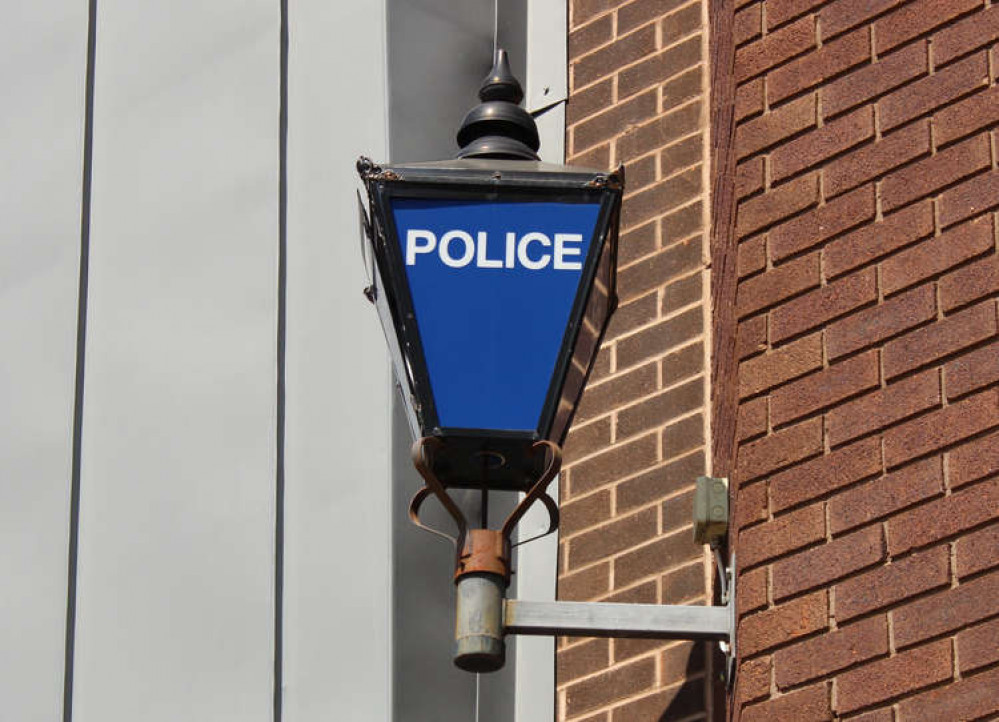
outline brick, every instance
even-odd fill
[[[821,334],[815,334],[792,342],[766,355],[755,357],[741,363],[739,369],[739,391],[741,399],[821,368],[822,364]]]
[[[560,685],[568,683],[605,668],[610,665],[609,639],[592,639],[583,643],[564,649],[559,650],[557,654],[556,674]]]
[[[747,568],[808,546],[824,539],[825,529],[823,508],[821,504],[815,504],[780,516],[772,521],[741,531],[739,535],[739,563],[741,568]]]
[[[993,254],[986,258],[957,270],[942,278],[940,282],[940,294],[943,308],[946,313],[955,308],[980,299],[986,296],[999,294],[999,255]]]
[[[640,656],[661,651],[665,643],[665,640],[645,639],[615,639],[613,647],[613,657],[615,663],[631,659]]]
[[[657,86],[681,70],[692,67],[701,61],[701,36],[697,35],[656,54],[650,54],[634,65],[624,69],[618,73],[618,98],[624,98],[648,88]]]
[[[656,581],[649,581],[649,582],[630,588],[618,591],[605,597],[603,601],[614,603],[641,604],[653,604],[658,603],[658,591]]]
[[[846,360],[778,389],[771,394],[771,424],[779,426],[804,415],[819,410],[877,386],[879,381],[879,368],[877,351],[872,351]]]
[[[999,104],[999,85],[975,94],[959,102],[945,106],[936,112],[934,116],[935,138],[938,145],[944,145],[956,139],[982,129],[995,123],[995,109]],[[998,18],[999,13],[993,13]]]
[[[732,34],[736,47],[760,36],[762,32],[762,1],[743,8],[734,15]]]
[[[662,433],[662,451],[664,459],[670,459],[704,445],[704,420],[702,414],[696,414],[666,427]]]
[[[702,239],[698,236],[674,244],[642,259],[640,263],[623,268],[618,275],[620,297],[624,302],[658,288],[676,277],[701,267]]]
[[[652,688],[655,683],[655,659],[645,658],[630,664],[610,670],[598,676],[589,678],[569,686],[565,690],[565,708],[567,717],[576,716],[588,711],[635,695]]]
[[[682,717],[686,718],[697,712],[704,710],[705,702],[704,679],[695,679],[665,690],[659,691],[615,708],[612,712],[612,722],[632,722],[636,720],[646,720],[661,719],[663,715]]]
[[[881,99],[879,103],[881,130],[887,131],[948,103],[980,87],[988,85],[988,72],[986,54],[982,52],[947,67],[927,77],[910,84]]]
[[[613,411],[616,407],[642,397],[657,389],[657,369],[655,363],[648,363],[595,384],[588,384],[577,408],[575,422],[580,423]]]
[[[737,598],[737,610],[740,618],[755,610],[765,608],[768,602],[767,597],[767,567],[761,567],[747,572],[740,572]]]
[[[679,107],[692,99],[699,97],[703,92],[703,66],[698,66],[677,76],[663,84],[661,90],[662,112],[667,112]],[[669,167],[664,164],[664,168]]]
[[[734,121],[740,122],[752,116],[757,115],[763,111],[763,92],[764,94],[763,82],[761,78],[740,85],[736,90],[735,107],[735,114]]]
[[[952,399],[991,384],[999,380],[999,346],[994,342],[989,345],[959,357],[948,363],[945,369],[945,376],[948,399]]]
[[[622,103],[610,106],[606,111],[588,118],[572,127],[572,146],[575,153],[619,135],[622,132],[654,116],[657,111],[657,96],[654,90],[634,97]],[[606,86],[602,85],[592,91],[597,97],[582,96],[583,103],[595,103],[603,98]]]
[[[912,201],[935,192],[941,188],[989,167],[990,163],[990,146],[987,136],[980,135],[941,151],[930,157],[917,162],[886,177],[882,182],[882,207],[889,212]]]
[[[767,27],[771,30],[821,5],[824,0],[767,0]]]
[[[891,707],[888,707],[875,710],[855,716],[850,717],[850,722],[894,722],[895,718]]]
[[[686,203],[701,195],[702,174],[699,166],[673,176],[630,197],[622,207],[621,222],[622,228],[629,228]]]
[[[696,553],[690,558],[698,560],[696,562],[669,572],[663,576],[663,604],[687,604],[698,599],[703,600],[706,592],[705,583],[705,571],[703,563],[703,549],[702,545],[696,545]]]
[[[738,125],[735,134],[735,144],[738,158],[743,158],[756,153],[778,143],[786,138],[816,125],[816,96],[811,94],[790,102],[771,112]]]
[[[836,606],[835,613],[838,621],[844,622],[876,610],[886,608],[914,596],[949,584],[949,551],[947,545],[943,545],[906,557],[847,580],[836,586],[835,591]]]
[[[583,533],[573,538],[569,543],[568,561],[567,568],[571,570],[583,565],[615,554],[629,548],[645,542],[656,536],[658,527],[657,510],[653,508],[643,510],[616,520],[610,523]]]
[[[885,558],[885,547],[882,530],[877,526],[870,526],[819,546],[781,560],[773,565],[773,590],[775,602],[811,589],[822,586],[877,563]]]
[[[775,104],[790,96],[817,85],[829,78],[870,60],[870,32],[864,27],[826,43],[815,51],[793,61],[769,73],[767,77],[767,90],[770,103]]]
[[[702,203],[698,201],[675,211],[662,218],[661,224],[662,245],[666,247],[680,240],[685,239],[694,233],[702,231],[703,217]]]
[[[661,499],[677,489],[687,485],[698,476],[705,473],[704,451],[698,451],[621,483],[617,490],[617,512],[620,513]]]
[[[911,332],[886,344],[883,353],[884,375],[889,379],[949,354],[959,351],[996,334],[997,330],[995,304],[990,300],[959,312],[931,325]]]
[[[967,398],[959,402],[891,429],[885,434],[884,445],[886,463],[889,467],[898,465],[904,461],[947,446],[999,424],[999,392],[991,390]]]
[[[609,78],[573,94],[568,98],[566,108],[566,125],[578,127],[579,123],[609,108],[613,101],[613,79]],[[574,141],[572,145],[573,149],[586,147]],[[611,127],[609,137],[616,134]],[[604,121],[605,126],[610,124]]]
[[[704,301],[702,276],[699,272],[670,283],[664,290],[661,311],[666,316],[694,303]]]
[[[647,294],[618,307],[612,316],[605,337],[605,342],[614,339],[627,335],[641,327],[659,320],[659,301],[657,292],[653,290]],[[647,390],[654,388],[652,383]]]
[[[877,281],[875,269],[869,268],[845,277],[790,301],[774,309],[771,315],[771,342],[778,343],[820,325],[827,324],[837,318],[864,306],[874,303],[877,299]]]
[[[982,529],[962,537],[956,542],[957,574],[962,579],[973,574],[987,570],[999,565],[999,523]],[[997,654],[999,654],[999,644],[996,644]]]
[[[934,227],[932,203],[928,200],[911,205],[885,217],[880,221],[863,226],[854,232],[830,242],[824,249],[823,266],[827,278],[831,279],[932,234]],[[849,198],[851,193],[840,198]],[[836,200],[824,207],[830,207]]]
[[[628,180],[628,188],[624,196],[624,202],[627,203],[630,197],[636,192],[651,185],[658,179],[657,162],[655,154],[650,154],[640,158],[634,159],[625,164],[625,175]]]
[[[757,156],[737,166],[735,182],[736,196],[740,199],[764,189],[765,173],[765,159],[761,156]]]
[[[678,171],[703,162],[703,137],[698,134],[682,140],[664,149],[660,154],[660,162],[664,177],[672,175]]]
[[[895,555],[948,538],[993,518],[994,511],[999,505],[999,479],[993,479],[930,502],[906,512],[889,520],[888,525],[889,551]]]
[[[863,68],[857,69],[849,74],[830,83],[823,88],[822,103],[823,112],[826,117],[831,117],[863,102],[869,101],[928,72],[928,54],[926,41],[921,41],[905,47]]]
[[[958,655],[962,674],[966,675],[972,671],[999,661],[999,618],[990,622],[960,631],[957,636]]]
[[[692,485],[696,477],[690,477],[688,481],[691,485],[687,492],[668,498],[662,502],[662,529],[664,534],[669,534],[682,528],[692,529],[694,489]]]
[[[695,307],[676,316],[665,320],[618,341],[617,360],[620,368],[627,368],[685,343],[702,332],[703,314],[700,307]]]
[[[703,345],[700,341],[663,357],[662,361],[663,385],[670,385],[701,371],[704,365]]]
[[[586,25],[572,30],[568,36],[568,50],[569,58],[573,61],[594,49],[609,42],[613,37],[613,14],[607,14]]]
[[[893,613],[895,641],[898,647],[905,647],[933,637],[966,627],[996,614],[995,600],[999,594],[999,573],[994,572],[965,582],[957,586],[907,604]]]
[[[927,692],[903,701],[900,706],[902,718],[907,722],[938,722],[942,720],[960,720],[983,719],[999,710],[999,698],[996,694],[996,690],[999,686],[999,667],[971,677],[966,678],[945,687]]]
[[[609,416],[592,423],[574,427],[570,429],[563,447],[563,463],[566,468],[583,456],[587,456],[598,450],[611,444],[611,425]]]
[[[735,56],[735,82],[741,82],[757,75],[805,51],[816,46],[815,17],[807,16],[778,30],[757,41],[738,49]]]
[[[702,30],[701,19],[701,4],[693,3],[662,18],[661,25],[662,45],[668,45],[693,32]]]
[[[739,624],[737,644],[743,659],[802,637],[827,628],[827,591],[821,590],[773,608],[742,618]]]
[[[941,400],[939,376],[935,368],[918,375],[905,378],[884,388],[831,410],[826,418],[826,432],[830,445],[836,446],[863,435],[901,421],[940,404]]]
[[[656,20],[665,13],[681,5],[686,0],[635,0],[621,6],[618,10],[617,15],[618,33],[622,34],[642,25]]]
[[[972,15],[937,32],[932,39],[935,65],[941,66],[965,53],[991,43],[999,36],[999,9],[988,7]]]
[[[992,172],[977,176],[959,185],[944,192],[939,201],[939,213],[941,225],[945,227],[983,212],[999,204],[999,171]]]
[[[573,502],[563,503],[560,507],[560,516],[559,525],[560,539],[564,540],[570,538],[579,531],[586,528],[609,520],[611,516],[611,495],[609,490],[601,490],[595,493]]]
[[[732,516],[732,525],[739,529],[767,520],[768,515],[767,492],[766,484],[762,482],[741,487],[734,500],[735,507]],[[764,591],[764,604],[766,601],[766,596]]]
[[[736,348],[738,358],[741,360],[766,350],[767,346],[767,315],[759,315],[740,322],[738,326]]]
[[[653,219],[643,225],[637,226],[621,234],[619,240],[618,259],[619,271],[630,265],[634,262],[656,251],[660,245],[657,236],[657,221]]]
[[[938,26],[943,25],[964,13],[981,7],[979,0],[914,0],[874,23],[874,32],[877,53],[882,54],[903,43],[927,32]]]
[[[595,599],[607,593],[610,589],[610,562],[605,562],[574,573],[566,574],[559,577],[557,584],[557,598],[561,600],[574,601],[586,601]]]
[[[661,657],[662,663],[661,684],[667,686],[683,680],[687,677],[704,669],[705,663],[705,643],[699,642],[682,642],[673,643],[662,651]]]
[[[770,489],[771,501],[775,513],[817,498],[880,472],[881,468],[880,440],[876,439],[867,439],[793,467],[770,477]]]
[[[772,179],[776,182],[823,162],[829,158],[874,137],[874,119],[872,107],[864,107],[830,122],[822,127],[794,139],[778,147],[771,155]]]
[[[992,220],[986,216],[953,228],[942,235],[929,239],[886,260],[882,265],[882,288],[885,294],[890,294],[945,271],[974,257],[993,249]]]
[[[836,672],[854,665],[888,653],[888,637],[887,620],[883,615],[842,627],[836,631],[800,643],[774,653],[774,663],[777,687],[782,690]]]
[[[737,275],[741,279],[764,270],[767,262],[767,240],[765,235],[759,235],[742,242],[737,246]]]
[[[618,160],[623,161],[645,154],[654,149],[662,147],[700,129],[701,119],[701,102],[693,102],[657,116],[652,120],[641,125],[618,129],[621,134],[615,142]]]
[[[595,17],[604,13],[610,10],[615,6],[621,4],[619,1],[610,2],[607,0],[575,0],[570,4],[571,12],[571,28],[576,28],[588,22]]]
[[[940,641],[902,653],[890,658],[876,661],[840,675],[837,679],[837,712],[848,713],[928,686],[949,679],[952,673],[952,654],[949,639]]]
[[[617,438],[622,439],[639,434],[649,429],[663,426],[667,422],[702,406],[704,402],[704,383],[702,378],[697,378],[682,385],[657,394],[637,404],[621,409],[618,413]]]
[[[957,488],[999,472],[999,433],[992,433],[966,443],[951,452],[949,460],[949,480],[952,488]]]
[[[888,475],[843,492],[832,499],[829,504],[829,519],[832,532],[836,534],[879,519],[918,503],[943,492],[943,477],[941,460],[936,456],[902,468]]]
[[[825,332],[827,352],[831,361],[872,344],[881,342],[888,338],[934,318],[936,311],[936,301],[933,285],[929,284],[899,294],[876,306],[859,311],[827,327]]]
[[[774,227],[769,233],[770,251],[775,262],[779,262],[788,256],[817,245],[866,221],[873,219],[875,215],[875,197],[873,185],[869,185],[838,197],[823,205],[787,222]],[[932,230],[932,214],[927,214],[930,219],[930,230]]]
[[[768,400],[765,396],[757,398],[740,404],[737,419],[737,440],[742,441],[767,433],[767,412]]]
[[[742,712],[740,718],[743,722],[772,722],[776,720],[832,720],[827,686],[824,682],[765,702],[747,707]]]
[[[570,152],[567,156],[567,162],[574,165],[585,167],[610,170],[610,145],[606,143],[578,154]]]
[[[574,91],[650,54],[655,51],[656,46],[655,27],[647,26],[628,35],[620,36],[611,44],[579,59],[571,67],[571,71]]]
[[[657,442],[655,434],[651,434],[611,448],[572,467],[570,483],[571,499],[621,477],[635,473],[655,463],[657,455]]]
[[[819,286],[820,280],[820,257],[818,252],[792,260],[768,270],[764,273],[740,282],[737,292],[736,308],[739,319],[780,302],[803,291]]]
[[[738,673],[739,685],[738,692],[740,696],[740,707],[749,702],[757,701],[769,696],[770,690],[770,680],[773,661],[771,657],[765,656],[740,663]]]
[[[902,3],[905,0],[836,0],[823,8],[821,12],[822,31],[824,40],[864,23],[868,20]]]
[[[829,198],[858,186],[912,160],[929,153],[930,149],[929,128],[928,122],[924,121],[910,125],[884,137],[878,142],[863,147],[831,163],[824,171],[824,189]]]

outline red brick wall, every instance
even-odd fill
[[[734,181],[738,209],[733,236],[736,329],[718,328],[733,337],[738,366],[731,392],[738,397],[735,478],[741,661],[733,714],[746,722],[765,719],[966,720],[999,715],[999,344],[996,339],[999,286],[999,179],[995,125],[999,122],[999,8],[981,0],[739,0],[734,11],[735,130],[730,149],[738,160]]]
[[[706,471],[709,330],[706,224],[706,51],[703,3],[672,0],[574,0],[570,1],[570,96],[567,109],[569,163],[602,168],[626,167],[619,273],[620,302],[567,441],[561,486],[560,573],[558,590],[560,599],[706,604],[713,580],[704,549],[692,541],[692,491],[695,478]],[[705,660],[705,645],[643,640],[563,639],[558,652],[559,719],[592,722],[628,722],[665,719],[706,719],[712,660]]]

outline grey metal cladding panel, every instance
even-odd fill
[[[275,383],[278,225],[279,4],[270,0],[232,0],[137,3],[111,0],[98,4],[90,285],[83,435],[74,701],[74,722],[271,720],[274,610]]]
[[[387,155],[385,121],[384,8],[381,0],[361,2],[302,1],[291,3],[289,68],[287,400],[284,657],[284,721],[293,722],[324,720],[388,722],[390,716],[390,478],[389,474],[390,372],[376,311],[362,295],[365,279],[359,243],[355,161],[361,153],[383,161]]]
[[[0,32],[0,92],[5,110],[0,116],[0,346],[0,540],[0,718],[28,722],[58,719],[62,709],[66,593],[80,232],[87,24],[87,3],[66,1],[42,3],[23,2],[8,4]]]

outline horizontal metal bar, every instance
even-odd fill
[[[705,640],[722,640],[730,640],[731,610],[728,606],[702,606],[569,602],[547,602],[506,600],[504,632],[508,634],[537,635],[558,635]]]

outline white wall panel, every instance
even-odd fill
[[[21,722],[57,720],[62,710],[66,596],[80,236],[87,23],[86,2],[57,1],[40,3],[21,0],[5,4],[5,20],[0,26],[0,92],[5,110],[0,116],[0,335],[0,525],[0,717]]]
[[[290,722],[325,720],[386,721],[390,719],[391,565],[390,534],[390,375],[383,338],[374,309],[365,299],[357,214],[355,161],[362,153],[380,161],[386,159],[384,3],[305,0],[290,3],[288,174],[288,293],[284,676],[284,719]]]
[[[274,0],[135,2],[101,0],[97,34],[90,290],[84,413],[74,705],[74,722],[146,722],[188,720],[255,722],[270,719],[273,662],[276,302],[278,231],[279,7]]]

